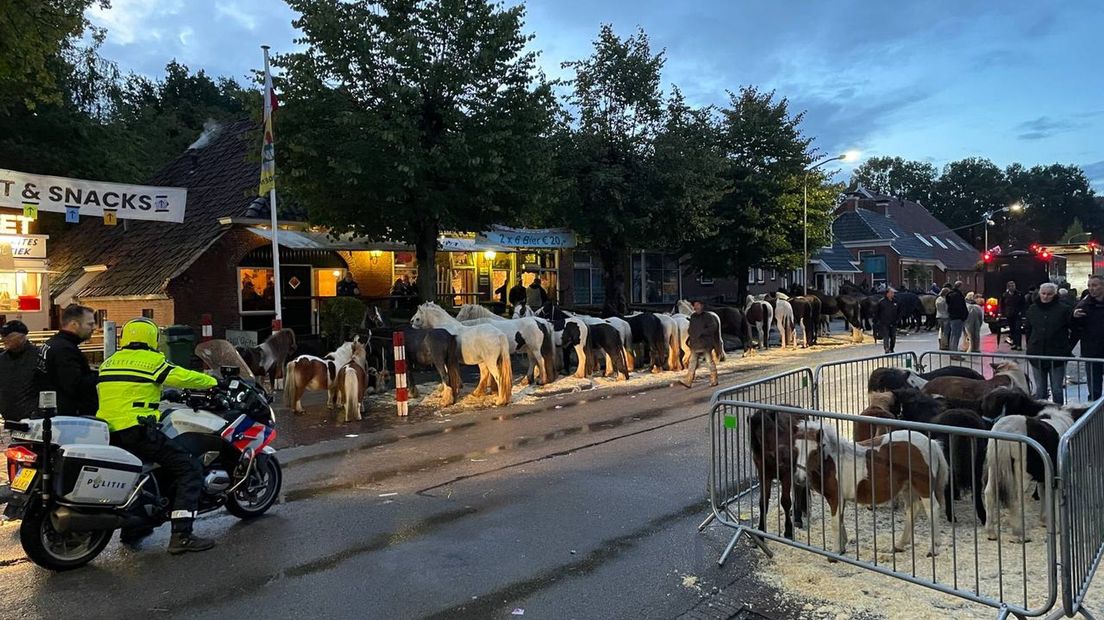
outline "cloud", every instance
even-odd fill
[[[256,30],[257,24],[256,18],[241,8],[237,3],[231,2],[227,3],[221,2],[216,4],[216,12],[219,16],[228,18],[234,21],[242,27],[251,32]]]
[[[1099,193],[1104,194],[1104,160],[1102,160],[1080,166],[1094,188]]]
[[[121,45],[130,45],[134,43],[160,40],[164,34],[161,29],[150,24],[168,15],[175,15],[182,9],[182,3],[178,0],[169,1],[161,0],[112,0],[110,7],[106,9],[97,4],[89,9],[87,15],[94,24],[106,28],[112,41]]]
[[[1068,120],[1056,119],[1046,116],[1041,116],[1034,119],[1019,123],[1014,130],[1021,132],[1016,136],[1022,140],[1036,140],[1045,139],[1061,133],[1071,131],[1080,127],[1080,124]]]

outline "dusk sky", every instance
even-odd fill
[[[1104,193],[1104,80],[1099,64],[1104,56],[1104,2],[1096,0],[1016,2],[839,0],[834,2],[725,0],[535,0],[528,2],[527,29],[536,35],[535,48],[542,50],[541,63],[548,75],[560,76],[559,62],[587,55],[600,23],[610,22],[622,36],[644,27],[655,49],[667,48],[666,83],[678,85],[695,104],[725,104],[726,90],[752,84],[789,98],[795,110],[806,110],[805,130],[825,154],[859,148],[864,156],[895,155],[937,164],[972,156],[988,157],[1001,166],[1017,161],[1028,165],[1058,162],[1082,165],[1099,193]],[[268,42],[276,53],[293,49],[292,11],[279,0],[112,0],[112,9],[92,11],[92,20],[109,31],[102,53],[125,69],[157,77],[173,57],[192,68],[242,79],[261,64],[260,44]]]

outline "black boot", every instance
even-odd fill
[[[168,552],[175,555],[190,552],[196,552],[208,550],[215,546],[214,540],[200,537],[191,532],[173,532],[169,543]]]

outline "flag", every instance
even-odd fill
[[[259,195],[264,196],[275,188],[275,163],[272,115],[277,106],[276,98],[272,86],[272,79],[269,69],[267,52],[265,58],[264,105],[264,131],[261,155],[261,166]]]

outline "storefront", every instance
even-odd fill
[[[47,257],[47,236],[34,234],[36,220],[23,216],[19,211],[3,209],[0,213],[0,322],[16,319],[23,321],[32,330],[47,330],[50,326]]]

